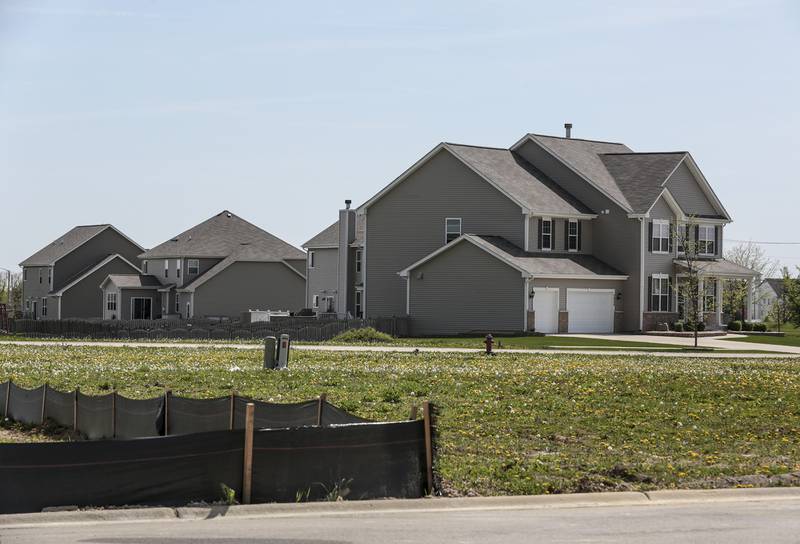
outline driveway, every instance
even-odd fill
[[[792,354],[800,354],[800,347],[761,343],[746,343],[731,341],[733,339],[747,337],[743,335],[730,334],[722,337],[702,337],[698,339],[698,346],[720,349],[741,351],[748,350]],[[602,340],[610,341],[631,342],[644,342],[674,346],[694,346],[694,339],[690,337],[668,337],[651,335],[629,334],[571,334],[569,335],[553,335],[557,336],[568,336]]]

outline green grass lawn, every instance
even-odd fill
[[[354,353],[294,352],[288,372],[262,371],[259,350],[70,347],[54,346],[0,346],[0,380],[10,377],[22,386],[33,387],[45,382],[64,391],[79,385],[84,393],[103,393],[113,389],[132,397],[156,396],[169,386],[179,396],[214,397],[236,390],[241,394],[275,402],[300,401],[326,392],[330,401],[358,415],[379,420],[405,419],[411,405],[430,398],[439,409],[436,470],[448,495],[536,494],[582,491],[715,486],[725,477],[782,474],[800,470],[800,361],[785,359],[753,360],[698,360],[680,357],[545,355],[499,355],[495,357],[453,353]]]
[[[733,341],[749,343],[758,343],[800,347],[800,329],[790,325],[785,325],[780,328],[786,335],[782,337],[776,336],[764,336],[756,335],[735,339],[730,339]],[[773,326],[770,330],[775,330]]]

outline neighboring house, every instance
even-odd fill
[[[35,319],[99,318],[103,315],[99,285],[108,274],[122,274],[139,273],[137,255],[143,251],[141,247],[110,224],[77,226],[21,263],[23,271],[23,294],[24,314]]]
[[[785,287],[783,278],[769,278],[762,281],[756,289],[753,304],[753,319],[759,321],[763,321],[771,318],[770,314],[774,305],[784,294]],[[799,281],[793,279],[789,281]]]
[[[305,299],[305,253],[228,211],[224,211],[138,256],[142,261],[142,272],[134,275],[107,275],[102,284],[105,316],[109,318],[136,319],[211,317],[237,318],[249,309],[297,310],[303,307]]]
[[[508,149],[441,143],[356,210],[342,209],[339,222],[308,241],[305,246],[316,255],[312,273],[309,268],[309,296],[312,300],[335,287],[335,300],[346,300],[346,310],[354,314],[357,295],[360,309],[367,317],[411,316],[412,333],[421,335],[512,331],[565,332],[601,332],[651,330],[680,319],[685,306],[674,289],[686,270],[680,247],[675,247],[671,233],[691,222],[698,224],[688,235],[702,245],[702,285],[704,318],[709,326],[717,327],[721,320],[721,281],[732,278],[752,280],[756,273],[722,259],[722,231],[731,218],[688,152],[638,153],[619,143],[527,134]],[[355,261],[338,257],[345,249],[361,251],[359,280],[351,271]],[[359,235],[349,234],[353,224],[359,224]],[[337,314],[345,307],[337,302]]]

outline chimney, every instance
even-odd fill
[[[571,138],[571,135],[572,123],[565,123],[564,125],[566,136],[567,139]]]
[[[351,208],[351,200],[347,199],[345,203],[345,208],[339,211],[339,226],[338,268],[337,291],[335,303],[336,312],[340,318],[346,317],[353,304],[351,300],[353,291],[354,279],[354,271],[351,265],[351,250],[350,246],[355,239],[356,231],[356,211]]]
[[[346,199],[345,202],[345,209],[348,210],[349,210],[351,206],[351,202],[353,202],[349,199]]]

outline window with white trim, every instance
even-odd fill
[[[362,270],[362,250],[356,250],[355,255],[355,269],[356,273],[360,273]]]
[[[147,274],[148,272],[148,262],[149,261],[145,260],[143,262],[143,273]]]
[[[448,243],[456,239],[461,236],[462,226],[462,222],[461,218],[446,218],[445,223],[446,221],[445,243]]]
[[[187,259],[187,272],[191,275],[195,275],[199,274],[199,259]]]
[[[655,312],[668,312],[670,308],[670,296],[671,298],[669,276],[661,274],[655,274],[651,276],[651,304],[650,311]]]
[[[362,318],[362,305],[363,291],[355,291],[355,318]]]
[[[117,293],[106,293],[106,307],[108,311],[117,311]]]
[[[309,251],[308,254],[308,268],[313,269],[315,266],[315,252],[313,251]]]
[[[715,255],[716,230],[714,225],[698,225],[698,253],[701,255]]]
[[[175,313],[180,314],[180,297],[178,293],[176,293],[175,296]]]
[[[47,313],[47,301],[48,299],[43,297],[41,300],[41,315],[46,317]]]
[[[170,260],[166,259],[164,261],[164,277],[167,278],[169,277],[169,261]]]
[[[48,267],[48,285],[51,285],[52,287],[52,274],[53,270],[51,266],[49,269]]]
[[[651,245],[653,253],[668,253],[670,244],[670,222],[667,220],[653,220],[652,225],[652,238]]]
[[[553,223],[552,219],[546,218],[541,219],[541,250],[552,250],[553,234]]]
[[[181,277],[181,259],[176,259],[176,277],[179,278]]]
[[[319,295],[313,295],[312,300],[312,306],[315,310],[316,309],[319,307]]]
[[[40,267],[38,270],[38,278],[40,285],[42,282],[42,271]]]
[[[574,219],[568,219],[567,235],[568,239],[568,251],[578,251],[578,220]]]
[[[716,311],[717,296],[716,287],[716,280],[713,278],[705,278],[703,286],[703,312],[712,312]]]
[[[30,311],[30,301],[28,298],[25,302],[25,307],[26,311]]]

